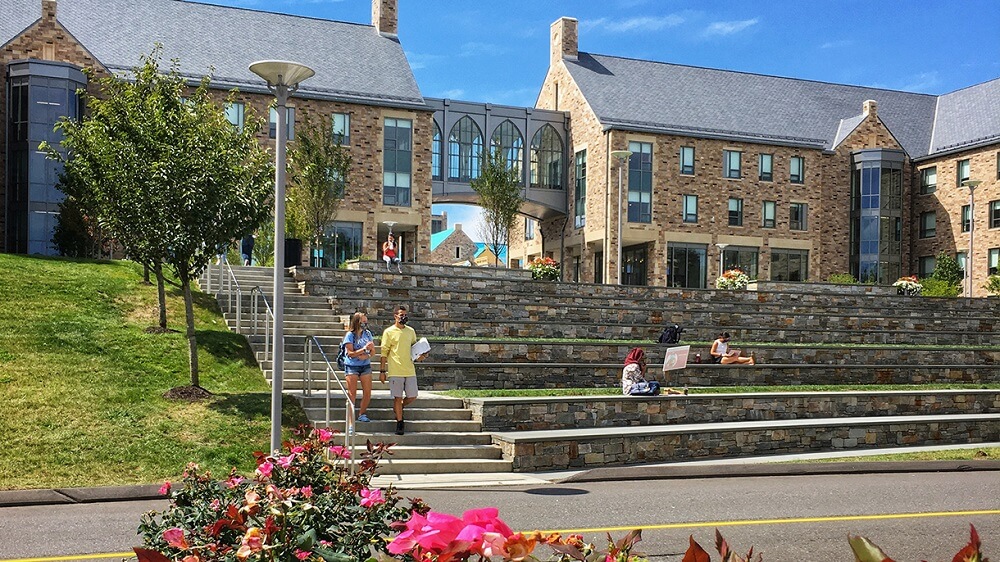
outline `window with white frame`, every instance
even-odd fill
[[[929,194],[936,191],[936,166],[926,168],[921,170],[921,183],[920,194]]]
[[[963,186],[965,182],[970,179],[970,159],[965,159],[958,162],[956,168],[956,177],[958,186]]]
[[[241,102],[232,102],[225,105],[225,115],[227,119],[237,130],[242,131],[244,125],[245,113],[245,104]]]
[[[535,220],[528,218],[524,218],[524,236],[525,240],[533,240],[535,237]]]
[[[994,275],[998,274],[998,265],[1000,265],[1000,248],[992,248],[988,250],[988,275]]]

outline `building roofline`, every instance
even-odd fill
[[[692,128],[672,125],[659,125],[641,122],[631,122],[626,120],[602,119],[603,131],[617,130],[663,134],[671,134],[698,138],[727,140],[784,146],[823,149],[827,148],[828,139],[815,139],[791,137],[780,137],[742,132]]]
[[[285,17],[329,23],[335,23],[362,27],[366,27],[374,29],[374,25],[323,18],[311,16],[306,16],[269,10],[257,9],[239,6],[230,6],[192,0],[168,0],[170,1],[185,4],[190,4],[215,8],[226,10],[232,10]]]
[[[911,159],[915,163],[922,162],[971,150],[1000,143],[1000,133],[991,137],[986,137],[974,140],[964,144],[953,145],[941,150],[916,158]]]

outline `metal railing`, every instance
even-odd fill
[[[304,394],[307,398],[312,396],[313,370],[313,355],[315,350],[322,361],[319,366],[324,369],[325,383],[325,400],[324,415],[325,427],[329,428],[331,424],[331,397],[334,391],[332,383],[335,382],[343,395],[345,406],[345,446],[352,454],[347,460],[349,473],[353,473],[354,467],[354,434],[355,412],[354,397],[350,396],[341,379],[318,340],[316,336],[306,336],[305,341],[306,348],[304,372]]]
[[[250,312],[251,316],[250,335],[260,335],[258,319],[261,317],[259,303],[263,300],[264,310],[263,324],[264,336],[264,354],[263,361],[269,361],[272,357],[272,352],[271,333],[274,322],[274,314],[268,301],[266,295],[259,286],[255,286],[250,292],[251,301]],[[238,319],[238,331],[242,333],[240,329]]]

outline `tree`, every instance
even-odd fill
[[[483,166],[479,177],[471,181],[471,187],[478,194],[483,212],[483,221],[479,234],[486,246],[499,258],[508,245],[510,231],[514,226],[520,207],[525,201],[520,184],[520,175],[515,167],[508,165],[508,159],[499,146],[490,153],[483,153]]]
[[[328,117],[321,117],[318,123],[305,119],[303,126],[296,138],[296,142],[289,152],[289,211],[304,222],[311,246],[310,255],[321,246],[326,227],[335,217],[343,197],[352,161],[350,153],[341,143],[342,137],[333,134],[333,123]]]
[[[160,47],[155,48],[128,77],[110,77],[99,80],[101,95],[87,98],[89,113],[82,121],[62,120],[59,125],[65,135],[63,145],[69,152],[64,171],[80,191],[74,195],[93,210],[98,221],[124,248],[127,255],[143,263],[149,263],[161,277],[163,263],[171,267],[184,297],[191,384],[200,387],[191,283],[201,274],[219,247],[254,231],[270,217],[268,202],[272,192],[272,160],[255,138],[263,123],[250,112],[242,129],[234,128],[209,92],[210,77],[203,78],[193,92],[179,73],[179,63],[174,60],[168,73],[160,72]]]
[[[956,259],[945,252],[940,252],[936,258],[936,264],[931,276],[934,279],[945,282],[949,285],[959,286],[963,279],[960,267]]]

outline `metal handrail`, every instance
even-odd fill
[[[222,278],[223,270],[227,271],[226,283],[227,303],[230,310],[233,308],[233,301],[234,295],[236,300],[236,322],[237,326],[236,333],[242,333],[242,290],[233,270],[227,259],[223,258],[223,262],[220,265],[220,274],[219,287],[222,288],[223,284]],[[232,290],[234,283],[236,288],[235,294]]]
[[[259,301],[262,300],[265,308],[264,321],[264,334],[265,338],[264,355],[264,361],[270,360],[272,356],[271,351],[271,330],[274,320],[274,314],[267,299],[267,296],[259,286],[255,286],[250,292],[252,298],[251,303],[252,332],[253,336],[258,334]]]
[[[306,351],[304,375],[304,393],[306,397],[311,396],[312,388],[312,363],[313,347],[317,350],[325,365],[326,385],[325,408],[325,427],[329,428],[331,421],[331,395],[333,391],[331,380],[335,381],[344,397],[345,403],[345,446],[352,454],[347,458],[349,470],[353,474],[354,466],[354,433],[352,429],[354,425],[355,415],[354,397],[349,395],[336,370],[315,335],[305,337],[306,345]]]

